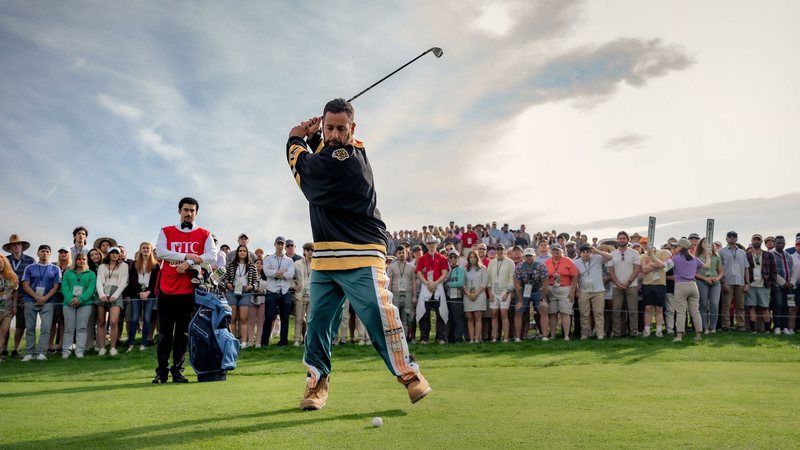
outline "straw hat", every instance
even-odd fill
[[[100,250],[100,245],[103,241],[107,241],[110,243],[110,247],[117,247],[118,245],[116,240],[112,238],[108,237],[99,237],[101,238],[97,238],[94,242],[93,248]]]
[[[10,245],[18,243],[22,245],[22,250],[23,252],[30,248],[30,243],[24,240],[17,234],[12,234],[9,238],[9,243],[2,245],[2,249],[7,252],[11,252]]]

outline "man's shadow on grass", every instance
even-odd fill
[[[297,408],[286,408],[278,410],[234,415],[224,415],[147,425],[118,430],[106,428],[99,432],[71,437],[60,436],[41,440],[29,440],[14,442],[11,446],[16,449],[35,449],[59,447],[67,447],[96,448],[100,442],[103,446],[117,449],[138,448],[145,446],[173,445],[178,444],[187,445],[195,441],[211,439],[221,436],[233,436],[248,433],[283,429],[327,422],[344,421],[360,421],[369,419],[375,416],[386,417],[401,417],[408,414],[403,410],[389,410],[326,416],[318,412],[302,412]],[[288,415],[285,420],[275,421],[262,421],[249,425],[237,425],[241,420],[265,418],[283,415]],[[203,431],[195,428],[199,425],[208,425]],[[219,426],[227,422],[230,426]],[[192,429],[180,430],[187,427]]]
[[[52,389],[41,389],[36,391],[26,392],[17,392],[0,394],[0,399],[20,397],[24,397],[47,396],[57,394],[81,394],[79,393],[110,391],[122,389],[147,388],[152,388],[152,384],[143,382],[136,382],[134,383],[101,385],[91,384],[86,386]]]

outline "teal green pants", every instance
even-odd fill
[[[392,293],[387,289],[388,281],[385,270],[373,267],[365,267],[356,269],[336,271],[311,271],[310,308],[307,323],[307,331],[303,361],[308,370],[309,386],[316,386],[318,379],[327,377],[331,370],[331,345],[337,334],[342,316],[344,300],[347,298],[366,329],[374,346],[392,373],[404,380],[412,379],[419,370],[415,362],[411,360],[402,324],[397,309],[392,303]]]

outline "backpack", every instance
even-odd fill
[[[229,329],[231,318],[231,309],[226,300],[222,299],[207,291],[195,289],[195,298],[196,310],[192,319],[189,324],[189,345],[190,363],[198,376],[198,381],[219,381],[226,379],[226,372],[236,368],[240,344],[236,338]]]

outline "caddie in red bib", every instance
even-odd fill
[[[189,267],[203,263],[215,263],[218,250],[208,230],[196,226],[194,222],[199,208],[197,200],[187,197],[180,200],[179,205],[180,223],[162,228],[156,244],[156,257],[161,263],[158,286],[159,332],[160,336],[157,350],[158,364],[153,384],[161,384],[167,382],[168,374],[172,374],[173,382],[189,382],[182,372],[188,341],[188,327],[194,307],[194,287],[191,281],[192,277]],[[173,365],[169,368],[169,358],[171,352],[173,356]]]

